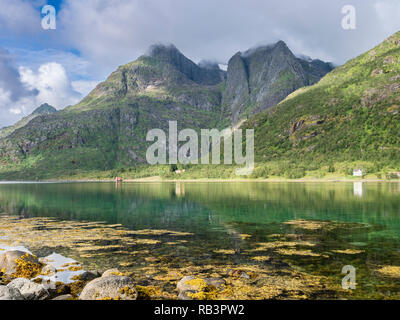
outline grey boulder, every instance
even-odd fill
[[[10,288],[6,286],[0,286],[0,300],[25,300],[23,296],[21,294],[18,289],[12,288]]]
[[[0,270],[4,270],[5,272],[4,273],[8,275],[12,274],[16,272],[17,264],[16,260],[22,258],[20,257],[24,257],[24,261],[31,262],[39,264],[39,261],[33,256],[22,251],[14,250],[16,251],[8,251],[4,253],[0,254]]]
[[[29,300],[43,300],[47,299],[51,296],[50,295],[48,291],[42,284],[38,284],[27,279],[23,278],[17,278],[9,283],[7,286],[10,289],[17,289],[24,298],[24,299]]]
[[[118,299],[123,300],[136,300],[137,296],[137,292],[134,284],[132,279],[128,277],[124,276],[117,276],[113,275],[111,276],[101,277],[93,280],[87,284],[80,295],[79,300],[116,300]]]

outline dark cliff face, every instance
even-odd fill
[[[231,113],[231,119],[235,122],[247,107],[247,102],[248,104],[250,94],[249,83],[249,78],[247,66],[240,52],[232,57],[229,62],[228,65],[227,77],[225,90],[223,94],[223,103],[226,107]]]
[[[164,45],[153,45],[149,50],[148,56],[155,59],[160,62],[169,64],[173,66],[178,70],[188,77],[188,78],[196,83],[203,85],[215,85],[225,80],[225,72],[219,69],[218,65],[212,65],[205,63],[198,65],[189,59],[184,56],[175,46],[171,45],[168,46]]]
[[[264,46],[241,53],[237,53],[229,62],[228,66],[227,81],[226,89],[223,96],[223,104],[231,110],[231,117],[233,124],[243,118],[265,110],[275,105],[281,101],[292,92],[301,87],[313,84],[332,69],[329,65],[321,61],[307,62],[295,57],[283,41],[280,41],[274,45]]]
[[[278,160],[282,162],[286,161],[302,165],[307,168],[311,162],[321,168],[338,163],[352,172],[356,162],[372,163],[364,169],[382,175],[385,170],[391,171],[399,165],[400,127],[400,71],[398,67],[400,60],[400,31],[367,52],[337,68],[318,81],[319,76],[333,67],[321,61],[308,59],[298,59],[304,69],[308,70],[309,82],[316,82],[314,85],[298,90],[276,106],[251,118],[241,127],[255,129],[255,148],[256,160],[265,162]]]

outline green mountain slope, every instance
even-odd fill
[[[236,122],[233,113],[242,116],[241,111],[237,112],[227,102],[227,90],[232,88],[232,73],[220,70],[217,64],[204,63],[196,64],[187,58],[174,46],[157,45],[150,48],[149,52],[130,63],[120,67],[78,104],[52,114],[36,116],[27,123],[0,140],[0,179],[39,179],[73,175],[94,171],[103,171],[133,166],[145,162],[146,149],[151,143],[146,143],[146,135],[149,130],[159,128],[168,131],[168,121],[178,121],[178,129],[191,128],[198,131],[203,128],[224,128]],[[305,82],[282,82],[278,76],[269,79],[268,86],[264,88],[261,82],[256,82],[267,96],[272,88],[276,95],[274,102],[278,102],[299,86],[307,84],[309,77],[321,76],[327,72],[318,66],[307,71],[284,44],[278,43],[275,50],[257,51],[257,57],[246,61],[256,61],[262,66],[249,70],[246,80],[259,78],[268,73],[272,76],[285,69],[285,77],[297,79],[301,75]],[[267,104],[262,98],[257,104],[258,110],[264,110],[271,106],[270,100]],[[288,68],[294,60],[296,67]],[[252,90],[249,96],[257,97]],[[254,81],[249,81],[251,87]]]
[[[244,124],[244,128],[255,128],[256,135],[255,139],[256,157],[260,162],[279,161],[287,167],[300,168],[300,177],[301,171],[317,169],[325,165],[330,166],[330,171],[334,171],[334,163],[344,162],[369,161],[368,172],[380,172],[383,167],[400,169],[400,33],[396,33],[375,48],[337,68],[331,72],[315,85],[300,89],[290,95],[281,103],[265,112],[254,117]],[[266,169],[264,175],[273,174],[273,170]]]
[[[45,103],[46,104],[43,104],[32,112],[29,116],[23,118],[15,124],[12,126],[7,127],[0,129],[0,139],[6,137],[12,133],[16,130],[24,126],[30,121],[36,117],[42,115],[51,114],[57,112],[57,110],[49,104]]]

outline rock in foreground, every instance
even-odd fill
[[[19,290],[20,294],[27,300],[43,300],[47,299],[51,296],[50,295],[48,291],[42,284],[38,284],[24,278],[17,278],[9,283],[7,286],[10,289],[15,289]]]
[[[25,300],[23,296],[21,294],[18,289],[12,288],[10,288],[6,286],[0,286],[0,300]]]
[[[85,287],[80,295],[79,299],[82,300],[136,300],[137,296],[137,292],[134,285],[133,281],[129,277],[112,275],[95,279],[88,283]]]
[[[33,273],[37,273],[41,270],[41,265],[37,258],[30,254],[22,251],[8,251],[0,255],[0,271],[5,274],[9,275],[17,273],[21,273],[21,276],[24,276],[24,271],[28,270]]]

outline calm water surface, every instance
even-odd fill
[[[221,263],[227,260],[238,264],[250,261],[252,248],[256,248],[258,243],[264,243],[272,240],[271,235],[296,234],[304,240],[311,241],[317,245],[311,250],[322,256],[276,255],[283,261],[311,274],[328,276],[340,283],[342,266],[350,264],[357,268],[357,297],[367,298],[398,297],[400,290],[400,277],[383,275],[375,271],[385,266],[400,266],[400,184],[395,183],[217,183],[196,182],[192,183],[127,183],[120,185],[110,183],[4,184],[0,184],[0,212],[21,217],[53,217],[61,220],[104,221],[109,224],[121,224],[129,230],[160,229],[194,233],[186,245],[187,256],[201,264],[205,255],[210,255]],[[302,229],[286,222],[299,220],[327,222],[326,227],[314,229]],[[360,254],[338,254],[336,250],[359,250]],[[230,256],[213,253],[220,250],[234,250],[235,254]],[[172,248],[160,246],[158,249],[168,255]],[[119,259],[110,251],[109,261]],[[243,234],[250,235],[244,239]]]

